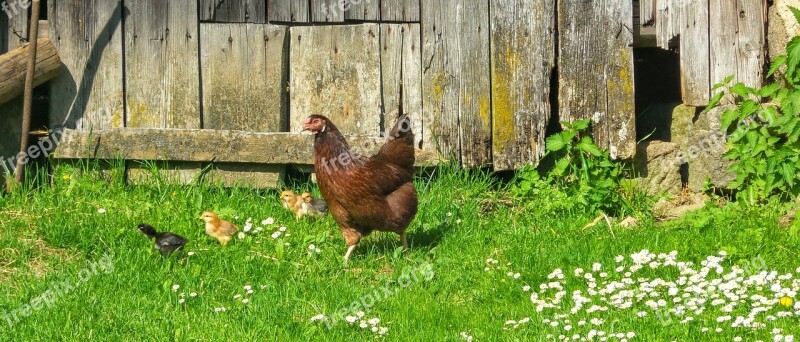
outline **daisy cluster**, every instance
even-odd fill
[[[348,324],[353,326],[357,326],[362,329],[368,329],[378,336],[385,336],[388,332],[388,328],[380,325],[381,320],[379,318],[375,317],[368,319],[365,317],[365,313],[362,311],[358,311],[355,316],[346,316],[345,320]]]
[[[381,325],[381,321],[378,317],[366,318],[366,313],[363,311],[359,311],[353,315],[347,315],[344,320],[349,326],[356,326],[362,329],[368,329],[378,337],[382,337],[388,334],[389,328]],[[328,317],[322,313],[318,315],[310,318],[309,321],[314,322],[322,321],[328,323],[329,321]]]
[[[241,303],[246,305],[246,304],[250,303],[250,298],[248,297],[254,293],[254,291],[251,285],[245,285],[243,286],[244,294],[237,294],[233,296],[233,299],[241,302]]]
[[[265,219],[261,221],[261,226],[254,226],[253,220],[254,219],[250,217],[246,219],[244,226],[243,225],[242,230],[236,235],[240,239],[244,239],[248,234],[252,235],[256,235],[260,233],[265,229],[264,227],[272,226],[274,223],[274,219],[271,217]],[[283,227],[283,228],[285,232],[285,227]]]
[[[184,292],[180,292],[178,302],[178,304],[184,304],[186,301],[186,293]],[[172,287],[172,292],[173,292],[177,293],[180,288],[180,285],[176,284],[175,283]],[[198,296],[196,292],[190,292],[189,295],[190,298],[194,298]]]
[[[800,285],[800,267],[794,273],[781,274],[768,270],[762,259],[758,265],[753,261],[741,266],[724,266],[726,252],[710,256],[696,265],[689,261],[679,261],[677,252],[656,254],[643,250],[626,257],[617,255],[615,265],[609,267],[596,262],[588,269],[577,268],[568,273],[556,268],[535,290],[526,285],[522,290],[529,293],[537,312],[544,316],[542,323],[553,329],[547,339],[570,340],[629,341],[638,335],[632,331],[614,331],[614,324],[606,321],[627,309],[635,319],[656,319],[665,327],[676,324],[693,326],[707,334],[727,332],[744,333],[751,331],[765,331],[771,322],[800,316],[800,304],[796,300]],[[794,336],[776,328],[771,330],[773,341],[794,341]],[[505,327],[515,328],[530,322],[530,318],[506,321]],[[667,280],[653,275],[657,274],[668,274]]]

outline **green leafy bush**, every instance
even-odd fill
[[[736,174],[735,180],[729,184],[729,188],[737,190],[737,199],[751,203],[759,203],[776,196],[783,200],[797,197],[800,192],[800,184],[797,180],[800,168],[800,90],[800,36],[796,36],[786,45],[786,54],[775,58],[766,77],[770,77],[785,66],[785,71],[771,83],[759,88],[753,88],[745,85],[741,82],[731,85],[733,76],[729,76],[711,90],[723,89],[713,97],[706,111],[717,106],[723,98],[730,98],[733,102],[734,106],[724,112],[721,118],[721,128],[728,136],[726,158],[733,161],[730,171]],[[790,8],[796,18],[800,23],[800,12],[795,8]]]
[[[543,178],[534,167],[526,168],[519,173],[517,182],[512,183],[511,193],[518,198],[539,198],[545,200],[536,204],[539,209],[548,212],[573,212],[577,211],[593,213],[599,211],[615,215],[620,215],[633,210],[633,203],[636,192],[624,182],[623,165],[611,160],[609,153],[600,149],[594,142],[589,132],[589,119],[571,123],[562,121],[563,131],[552,135],[546,139],[546,156],[554,157],[555,165]]]

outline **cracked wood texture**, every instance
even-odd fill
[[[431,123],[434,137],[438,144],[436,149],[443,157],[455,157],[455,161],[466,167],[478,167],[490,165],[492,161],[491,122],[490,52],[489,39],[490,28],[489,15],[489,3],[485,1],[463,0],[453,0],[446,6],[423,6],[422,11],[423,33],[422,38],[423,96],[424,110],[423,121]]]
[[[268,20],[271,22],[285,22],[304,23],[309,22],[309,0],[268,0],[268,10],[267,8]]]
[[[147,128],[200,128],[200,92],[197,2],[188,2],[153,0],[138,0],[125,2],[131,14],[125,22],[126,80],[126,90],[127,108],[126,127]]]
[[[330,118],[343,134],[364,135],[379,135],[382,130],[381,71],[379,38],[380,30],[379,24],[364,24],[362,25],[347,25],[300,27],[291,27],[290,78],[290,132],[301,132],[303,119],[312,114],[322,114]]]
[[[267,23],[267,0],[200,0],[200,20],[204,21],[238,23]]]
[[[420,0],[380,0],[381,12],[381,20],[387,22],[420,22]],[[444,2],[444,6],[442,5],[437,6],[433,5],[435,7],[449,7],[450,3],[448,2]],[[376,2],[378,0],[370,0]]]
[[[420,24],[381,24],[381,54],[383,106],[385,113],[385,119],[384,130],[390,129],[401,112],[410,114],[415,140],[415,147],[426,151],[435,152],[435,145],[431,143],[431,136],[429,124],[423,121],[422,102],[422,82],[420,28]]]
[[[551,115],[550,92],[551,77],[555,66],[554,34],[555,30],[555,9],[553,1],[537,2],[533,5],[524,0],[516,0],[504,1],[496,0],[491,2],[492,44],[491,48],[492,70],[492,136],[493,165],[495,170],[512,170],[536,163],[545,152],[545,131]]]
[[[257,132],[281,132],[286,125],[288,105],[283,87],[286,82],[283,70],[288,57],[285,41],[288,29],[284,26],[249,24],[209,24],[201,24],[201,56],[203,92],[203,128]],[[276,187],[283,176],[285,165],[268,165],[215,163],[207,176],[209,180],[231,186],[238,184],[253,187]]]
[[[124,127],[122,20],[128,13],[119,0],[100,1],[84,0],[60,0],[48,2],[49,35],[59,53],[63,66],[62,71],[50,84],[51,92],[59,95],[50,97],[50,127],[63,127],[86,130],[116,128]]]
[[[623,0],[604,0],[588,2],[584,0],[558,0],[559,52],[558,56],[559,88],[559,107],[561,120],[573,121],[590,118],[594,141],[602,148],[607,149],[613,159],[631,159],[635,154],[635,125],[633,61],[632,2]]]

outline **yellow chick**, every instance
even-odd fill
[[[301,196],[296,195],[290,190],[286,190],[281,193],[280,198],[284,208],[289,210],[295,214],[297,221],[303,217],[302,206],[303,201]]]
[[[222,220],[213,212],[204,212],[199,218],[205,222],[205,231],[208,235],[217,239],[221,245],[226,246],[239,229],[236,226],[228,221]]]

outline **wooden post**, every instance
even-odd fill
[[[17,183],[21,183],[23,179],[23,173],[25,164],[28,158],[22,157],[27,149],[31,119],[32,99],[34,80],[34,76],[36,61],[36,54],[38,43],[38,39],[32,39],[29,48],[29,56],[24,95],[22,129],[20,148],[20,158],[18,158],[15,173],[15,178]],[[32,0],[30,32],[29,37],[38,37],[38,32],[40,0]]]

